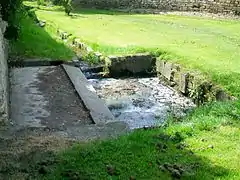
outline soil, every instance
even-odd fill
[[[58,162],[57,154],[58,152],[67,148],[71,146],[74,142],[74,141],[60,137],[52,136],[45,131],[38,129],[33,130],[27,128],[18,133],[17,131],[15,135],[12,134],[7,136],[1,134],[0,137],[0,180],[20,180],[37,179],[41,179],[41,176],[48,172],[53,164]]]

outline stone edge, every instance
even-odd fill
[[[62,66],[72,83],[75,89],[79,96],[82,100],[85,106],[89,111],[94,123],[99,124],[105,124],[116,121],[114,117],[111,112],[105,104],[103,100],[100,99],[96,93],[94,88],[88,82],[86,78],[79,68],[63,64],[62,65]]]
[[[182,93],[184,95],[193,99],[196,104],[202,104],[206,102],[217,101],[223,101],[234,100],[235,98],[230,95],[221,87],[217,85],[210,81],[206,78],[200,73],[196,73],[190,72],[181,67],[179,64],[172,63],[162,59],[158,58],[156,62],[156,70],[158,77],[164,81],[165,82],[170,86]]]

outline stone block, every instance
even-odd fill
[[[109,56],[107,62],[106,60],[106,64],[108,67],[109,71],[112,76],[126,75],[130,74],[134,75],[138,74],[147,73],[149,73],[151,70],[152,72],[155,65],[155,59],[149,54],[136,54],[138,55],[124,56]]]
[[[80,69],[75,67],[66,65],[62,65],[65,71],[70,79],[76,90],[76,91],[89,111],[92,118],[96,125],[97,124],[104,124],[109,123],[117,121],[116,120],[102,99],[99,98],[95,91],[95,90],[92,85],[89,84],[86,78]]]
[[[165,62],[164,67],[162,73],[162,74],[166,79],[171,80],[172,79],[173,69],[173,64],[171,63]]]
[[[187,94],[188,92],[188,86],[189,74],[187,73],[181,73],[180,77],[179,81],[180,80],[178,85],[179,87],[179,91],[183,93],[183,94]]]
[[[93,52],[93,49],[91,47],[87,46],[85,46],[85,49],[87,53],[89,53]]]
[[[218,90],[217,88],[215,95],[216,93],[216,100],[219,101],[227,101],[231,99],[231,98],[224,90],[219,88]]]
[[[157,59],[156,62],[156,68],[157,74],[162,74],[164,69],[164,64],[166,63],[162,60]]]
[[[180,66],[175,66],[177,67],[174,67],[172,75],[173,77],[172,81],[176,84],[174,85],[179,85],[180,84],[181,76],[181,71]]]

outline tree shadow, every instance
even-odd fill
[[[38,173],[33,175],[46,179],[50,179],[54,178],[59,179],[107,179],[111,178],[116,179],[193,179],[210,179],[223,178],[228,176],[230,172],[229,170],[220,166],[212,164],[208,159],[199,156],[193,153],[192,151],[179,135],[176,134],[172,136],[167,135],[159,131],[159,129],[147,130],[138,130],[127,136],[125,136],[115,139],[100,141],[95,141],[84,145],[80,143],[56,155],[57,159],[57,163],[52,164],[46,169],[52,169],[43,175]],[[212,148],[206,148],[206,151],[212,151]]]
[[[74,53],[72,49],[71,49],[56,36],[54,31],[57,31],[54,29],[49,28],[51,27],[44,27],[46,28],[41,27],[32,19],[29,16],[25,15],[25,16],[21,18],[20,26],[21,25],[20,35],[17,41],[12,41],[10,44],[11,52],[11,56],[23,58],[36,58],[40,59],[42,58],[56,60],[71,60],[71,59],[74,55]],[[53,33],[48,33],[51,32]]]

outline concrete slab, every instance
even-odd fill
[[[61,130],[73,126],[93,124],[93,122],[88,111],[79,97],[64,71],[61,66],[43,66],[39,67],[33,67],[15,68],[11,70],[11,116],[12,122],[16,128],[29,127],[45,127],[56,130]]]
[[[116,121],[114,117],[108,108],[105,104],[105,102],[99,98],[95,91],[95,90],[91,84],[89,84],[86,78],[79,68],[67,65],[62,65],[73,84],[77,92],[81,98],[84,103],[86,107],[90,112],[90,114],[93,120],[96,124],[103,124],[111,122]]]
[[[43,72],[45,68],[35,67],[37,68],[28,68],[27,70],[24,68],[20,68],[12,69],[11,72],[11,99],[10,97],[11,105],[11,119],[15,122],[13,123],[19,126],[36,127],[45,127],[45,126],[41,124],[41,118],[45,118],[49,116],[50,116],[50,111],[46,110],[45,107],[46,106],[48,102],[44,97],[42,93],[40,92],[36,86],[32,86],[30,85],[39,80],[37,78],[38,73],[39,73]],[[40,118],[35,118],[38,117]]]

